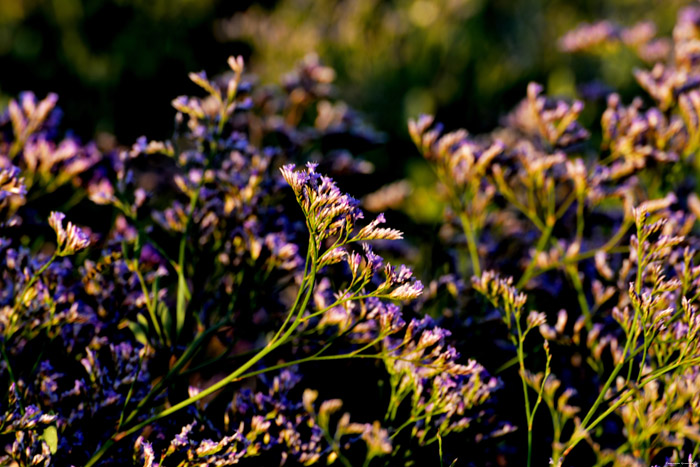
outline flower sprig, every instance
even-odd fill
[[[57,241],[57,250],[56,255],[61,256],[66,256],[74,254],[86,248],[90,245],[90,238],[85,232],[70,221],[64,227],[63,222],[65,219],[65,214],[58,212],[52,212],[49,218],[49,224],[56,233]]]

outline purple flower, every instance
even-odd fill
[[[90,245],[90,240],[89,235],[70,221],[64,229],[63,222],[65,218],[65,214],[58,212],[51,212],[49,219],[49,223],[55,232],[57,237],[57,256],[66,256],[71,255],[86,248]]]

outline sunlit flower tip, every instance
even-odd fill
[[[115,202],[114,189],[111,183],[107,179],[103,179],[88,186],[88,196],[90,200],[99,205],[106,205]]]
[[[63,222],[66,215],[62,213],[53,211],[50,215],[49,220],[50,225],[57,235],[57,255],[62,256],[70,255],[87,248],[90,244],[89,235],[69,221],[64,229]]]
[[[360,254],[356,252],[351,253],[346,255],[346,259],[351,272],[354,278],[356,277],[359,271],[362,262],[362,258]]]
[[[347,251],[343,247],[338,247],[324,253],[319,262],[320,267],[326,266],[338,263],[344,260],[348,255]]]
[[[405,283],[394,289],[388,296],[388,298],[396,300],[410,300],[414,299],[418,297],[422,294],[424,287],[420,281],[416,281],[412,283]]]
[[[663,198],[659,199],[649,200],[641,203],[636,210],[635,214],[639,216],[644,215],[644,219],[648,213],[652,213],[666,209],[667,209],[673,204],[677,202],[678,200],[675,193],[671,192]]]
[[[342,408],[343,402],[339,399],[331,399],[322,402],[320,406],[318,411],[320,420],[328,417]]]
[[[392,446],[391,437],[386,429],[381,427],[381,425],[377,420],[372,424],[366,424],[361,437],[366,442],[368,450],[368,458],[374,457],[380,455],[388,454],[392,452]]]
[[[311,413],[315,412],[314,411],[313,405],[316,400],[318,396],[318,391],[310,389],[305,389],[303,393],[302,398],[303,405],[307,412]]]
[[[437,343],[450,336],[451,332],[445,329],[438,327],[437,327],[423,331],[419,339],[417,346],[419,348],[425,348],[433,345]]]
[[[147,442],[143,437],[139,436],[135,444],[135,450],[138,451],[141,449],[143,450],[143,458],[144,462],[143,467],[152,467],[155,459],[154,451],[151,443]]]
[[[567,310],[562,309],[558,312],[557,316],[557,320],[555,325],[555,329],[557,333],[561,334],[564,332],[564,328],[565,328],[568,321],[568,315],[566,311]]]
[[[409,281],[413,276],[412,270],[404,265],[399,265],[398,271],[394,271],[395,273],[395,282],[399,283],[403,283]]]
[[[382,268],[383,264],[383,258],[378,255],[374,253],[370,245],[366,243],[362,243],[363,248],[365,257],[367,264],[371,271],[377,271]]]
[[[243,71],[244,67],[244,60],[242,56],[230,56],[227,62],[230,68],[235,72],[240,73]]]
[[[199,387],[190,385],[189,387],[188,385],[188,393],[189,397],[194,397],[198,395],[201,391],[201,387],[200,389]]]
[[[539,327],[540,334],[541,334],[544,339],[549,340],[554,340],[557,338],[557,334],[555,329],[548,325],[543,323]]]
[[[287,164],[280,168],[282,175],[285,180],[292,188],[296,194],[300,194],[304,185],[309,179],[308,174],[303,171],[295,171],[295,164]]]
[[[10,166],[0,170],[0,202],[12,195],[17,195],[22,196],[26,195],[26,188],[24,184],[24,179],[20,177],[21,171],[16,167]]]
[[[65,243],[66,239],[66,232],[63,227],[63,221],[65,218],[65,214],[55,211],[50,213],[49,220],[49,224],[56,233],[57,235],[57,240],[59,248]]]
[[[546,314],[542,312],[532,311],[527,315],[527,324],[528,328],[532,328],[537,327],[546,323]]]
[[[201,71],[197,73],[193,72],[189,73],[188,77],[195,83],[201,87],[205,88],[210,87],[210,84],[207,75],[205,71]]]
[[[403,238],[403,233],[395,229],[385,228],[379,228],[377,226],[386,222],[384,214],[379,214],[376,219],[360,230],[355,237],[356,240],[398,240]]]

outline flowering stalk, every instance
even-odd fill
[[[524,309],[527,299],[525,294],[518,292],[517,288],[512,286],[512,278],[501,279],[492,271],[487,271],[480,277],[473,277],[472,282],[475,289],[490,301],[492,305],[503,312],[502,320],[510,332],[509,337],[516,350],[516,355],[523,392],[525,413],[527,425],[527,466],[531,466],[533,425],[536,412],[542,400],[544,389],[550,374],[550,365],[551,357],[548,344],[545,340],[544,348],[547,357],[545,373],[540,385],[530,384],[525,364],[524,342],[530,331],[542,325],[546,322],[545,314],[533,311],[527,316],[525,329],[521,323]],[[537,395],[536,402],[531,406],[528,385],[532,385]]]
[[[318,271],[322,265],[334,262],[330,253],[352,242],[368,240],[400,238],[399,231],[377,227],[383,222],[383,217],[352,235],[355,221],[363,216],[355,200],[341,193],[330,179],[316,174],[314,165],[309,165],[307,172],[293,172],[292,166],[283,168],[282,173],[293,189],[304,214],[310,234],[306,265],[301,283],[295,299],[285,320],[268,344],[235,370],[219,381],[194,395],[115,435],[94,454],[86,466],[93,466],[113,444],[152,423],[191,405],[216,392],[242,377],[257,363],[269,354],[292,340],[295,332],[304,321],[303,317],[313,293]],[[410,274],[402,271],[397,276],[392,269],[387,269],[387,280],[367,297],[386,296],[397,300],[414,298],[422,289],[420,282],[409,282]],[[330,238],[336,238],[331,249],[322,250],[322,243]],[[124,421],[126,426],[135,416],[141,405]],[[368,282],[371,269],[365,269],[363,273]],[[322,360],[319,355],[303,361]],[[357,353],[339,356],[343,358],[355,357]],[[370,347],[379,339],[363,347],[360,351]]]

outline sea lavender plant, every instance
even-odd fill
[[[652,52],[665,43],[674,51],[672,65],[656,65],[651,72],[637,71],[634,76],[657,103],[649,108],[638,98],[627,108],[617,94],[611,94],[602,117],[602,143],[599,157],[593,156],[588,133],[578,121],[583,103],[543,97],[541,86],[530,84],[527,99],[503,120],[504,127],[488,135],[473,136],[462,130],[444,134],[429,116],[408,123],[415,144],[434,168],[449,207],[447,222],[458,221],[464,236],[451,243],[464,246],[471,259],[471,268],[456,268],[466,274],[475,274],[473,288],[487,298],[490,305],[498,309],[517,357],[501,365],[501,372],[517,364],[525,399],[528,466],[539,436],[532,426],[541,401],[545,401],[552,419],[551,463],[559,466],[584,439],[600,465],[648,465],[673,448],[681,457],[695,454],[692,445],[697,427],[685,413],[683,381],[691,380],[697,365],[688,346],[694,346],[693,265],[696,256],[693,230],[696,208],[695,195],[687,196],[679,166],[694,167],[697,148],[694,66],[688,44],[697,39],[697,8],[682,10],[672,40],[655,40],[655,30],[649,22],[625,30],[607,22],[585,27],[561,40],[563,48],[576,51],[617,42],[636,48],[643,59],[658,60]],[[545,342],[537,346],[524,340],[531,329],[538,329]],[[602,433],[616,433],[624,439],[617,444]],[[595,375],[591,396],[585,374]],[[467,300],[463,310],[479,303]],[[497,272],[479,273],[485,266]],[[536,357],[543,345],[547,355]],[[527,362],[541,370],[530,372]],[[548,321],[556,314],[556,325]]]
[[[700,211],[693,169],[700,141],[697,46],[700,14],[695,7],[681,11],[672,39],[658,38],[651,22],[627,28],[608,22],[585,26],[560,41],[569,52],[627,46],[651,64],[672,53],[672,60],[634,74],[652,101],[608,95],[599,130],[584,128],[584,101],[546,96],[544,87],[532,82],[522,103],[503,119],[503,127],[483,136],[460,130],[446,133],[427,115],[409,123],[410,135],[433,169],[448,210],[440,234],[449,260],[419,275],[431,277],[425,289],[409,267],[389,262],[386,245],[404,242],[403,232],[385,225],[412,190],[401,181],[364,198],[375,219],[365,220],[360,201],[343,191],[345,186],[363,192],[356,179],[372,165],[352,155],[382,140],[347,105],[332,98],[334,72],[309,55],[278,87],[253,87],[240,58],[229,58],[227,73],[213,78],[202,72],[189,75],[201,94],[174,99],[176,134],[168,141],[137,140],[132,146],[103,153],[59,132],[55,95],[40,100],[23,93],[0,117],[0,372],[3,462],[15,465],[184,465],[287,464],[400,465],[437,453],[476,462],[473,445],[504,463],[568,465],[575,456],[592,465],[647,465],[696,458],[700,432],[697,410],[700,274],[695,223]],[[344,388],[351,379],[363,392],[358,396]],[[502,397],[516,386],[523,398]],[[507,435],[501,444],[487,439]]]
[[[241,58],[229,59],[230,72],[215,80],[200,72],[189,77],[206,95],[175,99],[177,133],[171,141],[153,142],[141,137],[132,147],[103,154],[72,139],[60,139],[55,95],[39,103],[28,93],[9,106],[0,144],[4,167],[2,174],[3,242],[2,362],[0,376],[10,389],[8,412],[46,414],[43,427],[27,426],[2,433],[12,460],[20,465],[123,463],[133,459],[145,465],[229,465],[256,459],[309,464],[339,461],[346,465],[391,462],[482,421],[484,405],[500,383],[473,359],[462,363],[446,332],[428,317],[403,318],[402,305],[420,297],[424,287],[408,267],[388,264],[368,243],[403,239],[400,231],[386,227],[384,213],[365,223],[359,201],[342,192],[333,179],[316,171],[320,167],[342,177],[368,172],[372,166],[328,142],[327,136],[346,133],[356,147],[371,147],[378,138],[348,107],[331,99],[332,71],[311,57],[286,78],[284,89],[254,91],[246,79]],[[307,365],[354,359],[377,362],[390,391],[384,421],[351,422],[348,414],[340,415],[341,399],[314,404],[322,390],[295,390]],[[77,226],[71,210],[50,212],[48,225],[56,237],[45,236],[52,248],[23,241],[23,222],[35,222],[38,202],[53,191],[63,194],[50,206],[82,206],[87,197],[111,219],[108,227]],[[147,167],[157,158],[173,181],[171,186]],[[224,393],[232,398],[223,422],[214,416]],[[407,427],[417,442],[409,451],[403,444]],[[101,429],[91,429],[87,419],[101,419]],[[293,160],[306,161],[306,170],[294,170]],[[289,213],[294,201],[301,208],[299,217]],[[286,141],[276,146],[262,146],[271,139]],[[281,370],[270,383],[265,374]]]

